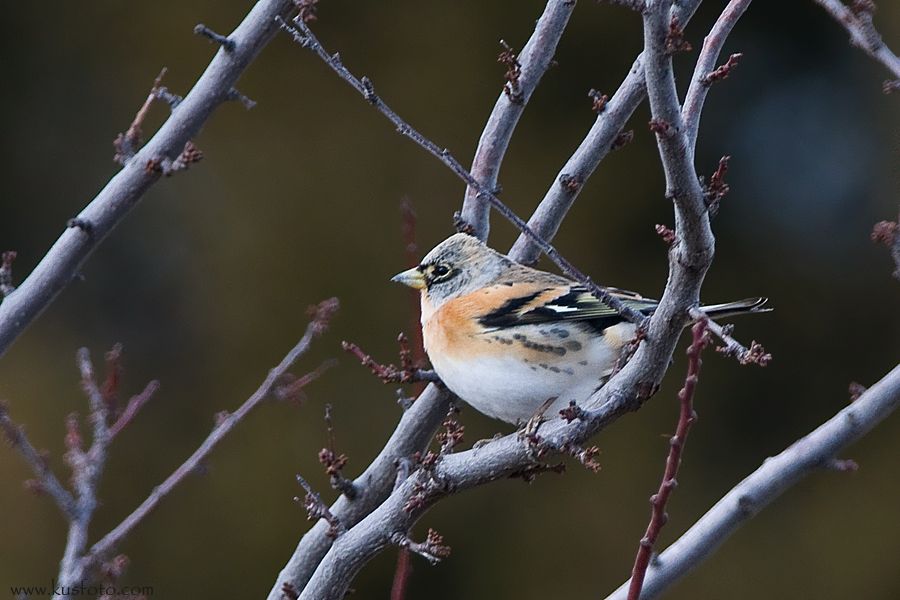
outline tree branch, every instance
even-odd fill
[[[293,364],[307,352],[313,340],[324,332],[338,307],[337,299],[332,298],[321,303],[312,309],[312,318],[299,342],[289,351],[278,365],[272,369],[259,387],[236,411],[219,419],[213,430],[196,451],[162,483],[154,488],[148,497],[118,525],[92,546],[87,553],[81,554],[86,542],[87,524],[79,524],[74,537],[72,531],[59,577],[59,582],[81,582],[89,569],[107,558],[130,532],[137,525],[180,483],[190,474],[194,472],[221,440],[257,405],[274,393],[275,388]],[[93,405],[96,400],[103,401],[97,385],[84,384]],[[85,382],[92,371],[84,361],[84,353],[80,353],[79,360]],[[79,510],[83,510],[81,505],[82,497],[81,486],[77,485],[79,492]]]
[[[731,0],[716,21],[709,34],[705,37],[686,96],[682,112],[685,123],[685,132],[690,150],[691,161],[693,161],[699,127],[700,117],[705,99],[710,87],[714,81],[726,78],[729,70],[733,68],[739,55],[732,55],[726,65],[716,69],[716,63],[726,40],[739,19],[749,6],[751,0]]]
[[[682,388],[678,394],[680,406],[678,422],[675,433],[670,439],[670,445],[663,476],[658,490],[650,499],[651,507],[651,518],[644,536],[640,542],[632,573],[632,578],[628,593],[628,600],[638,600],[640,596],[645,574],[650,561],[654,546],[662,529],[668,519],[666,508],[669,496],[678,484],[676,479],[681,462],[681,456],[690,430],[697,417],[692,404],[702,362],[700,356],[708,342],[706,321],[698,321],[692,328],[692,342],[688,349],[688,371]]]
[[[404,535],[418,518],[439,498],[535,467],[535,443],[511,434],[465,452],[440,457],[428,470],[420,468],[378,506],[357,511],[358,523],[347,521],[336,509],[350,504],[341,497],[331,510],[349,529],[333,544],[324,541],[318,524],[303,539],[269,595],[270,600],[279,599],[284,583],[302,591],[301,598],[342,598],[358,569],[399,535]],[[712,238],[701,188],[690,162],[679,162],[668,147],[663,157],[676,184],[684,182],[684,165],[693,175],[693,185],[675,201],[679,241],[670,253],[670,277],[660,305],[650,320],[648,340],[638,348],[633,359],[588,401],[580,419],[567,422],[559,418],[542,425],[539,452],[567,452],[628,411],[635,410],[654,392],[668,364],[690,307],[697,305],[700,284],[712,258]],[[314,51],[395,124],[401,133],[411,138],[450,167],[469,184],[479,185],[452,157],[410,127],[380,101],[368,80],[357,80],[336,57],[329,55],[301,22],[289,29],[297,42]],[[657,37],[651,34],[644,53],[649,59],[648,82],[652,100],[659,97],[660,79],[673,78],[666,48],[670,11],[658,7],[648,13],[655,29],[663,33]],[[520,221],[489,191],[482,191],[498,211],[519,226]],[[673,80],[670,88],[677,120],[681,121]],[[402,418],[401,425],[422,402],[421,397]],[[435,410],[421,412],[422,417],[435,417]],[[678,131],[681,147],[685,146],[684,132]],[[549,247],[547,243],[530,232],[532,239]],[[391,440],[403,434],[398,427]],[[659,101],[650,105],[659,113]]]
[[[53,300],[75,276],[81,265],[98,245],[125,217],[161,175],[156,166],[176,161],[189,141],[197,135],[201,127],[219,104],[229,99],[230,92],[242,72],[278,31],[275,16],[285,16],[294,9],[292,0],[259,0],[240,25],[227,37],[236,45],[233,50],[220,49],[194,87],[153,137],[79,214],[17,290],[5,298],[0,306],[0,356],[4,353],[21,333]]]
[[[598,114],[593,125],[579,146],[560,171],[529,220],[528,225],[534,232],[547,240],[552,240],[565,217],[584,185],[611,150],[615,149],[623,128],[634,112],[646,97],[646,90],[643,53],[636,58],[630,71],[617,90]],[[534,264],[540,256],[540,248],[522,233],[513,245],[509,254],[512,259],[524,264]],[[689,0],[679,4],[674,13],[679,23],[687,24],[700,4],[700,0]]]
[[[760,467],[731,490],[649,566],[641,598],[647,600],[661,594],[709,556],[740,526],[805,477],[827,466],[840,451],[859,439],[887,417],[900,406],[900,366],[897,366],[878,382],[869,388],[856,400],[823,424],[776,456],[765,460]],[[628,581],[609,596],[606,600],[626,600]]]
[[[441,148],[407,123],[376,94],[373,83],[366,77],[358,78],[343,65],[339,54],[329,54],[306,24],[301,19],[295,19],[293,26],[278,18],[281,25],[299,45],[314,52],[339,76],[356,90],[377,110],[394,124],[400,134],[409,138],[448,167],[461,179],[479,192],[494,209],[526,235],[568,276],[583,285],[596,297],[632,323],[643,324],[646,318],[624,304],[617,298],[595,283],[558,252],[555,248],[529,228],[526,222],[519,217],[490,190],[481,185],[446,148]]]
[[[840,0],[813,0],[821,7],[850,34],[850,43],[863,51],[890,71],[896,80],[900,80],[900,60],[885,43],[873,24],[873,14],[876,6],[873,1],[855,2],[853,8],[848,7]],[[891,87],[886,81],[885,92],[890,91]]]
[[[471,169],[472,175],[483,187],[492,191],[497,189],[499,171],[511,138],[528,101],[551,63],[560,39],[576,4],[575,0],[549,0],[530,38],[517,58],[520,70],[516,82],[517,89],[514,97],[507,93],[501,92],[484,128],[476,150]],[[472,228],[472,233],[484,241],[488,238],[490,205],[481,198],[478,188],[467,186],[460,217]]]
[[[31,444],[22,426],[17,424],[9,417],[8,408],[5,403],[0,402],[0,427],[11,445],[22,457],[32,470],[37,478],[34,488],[39,492],[46,493],[53,499],[64,516],[71,521],[76,515],[75,500],[72,495],[62,484],[50,469],[45,456]]]
[[[404,460],[426,447],[448,411],[451,398],[450,392],[441,386],[430,384],[408,409],[404,411],[396,428],[380,453],[353,483],[358,495],[352,500],[342,495],[330,506],[330,511],[349,531],[387,499],[395,486],[398,461]],[[290,558],[278,575],[268,596],[268,600],[282,600],[283,587],[286,583],[296,590],[304,589],[318,566],[331,548],[333,541],[327,534],[329,529],[326,523],[320,521],[304,534]]]

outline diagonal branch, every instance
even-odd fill
[[[599,300],[615,310],[624,318],[635,324],[644,324],[645,317],[627,306],[623,302],[595,283],[558,252],[552,245],[529,228],[527,224],[491,191],[477,181],[469,171],[445,148],[441,148],[407,123],[375,93],[373,82],[366,77],[358,78],[345,67],[338,53],[329,54],[306,24],[301,19],[295,19],[293,27],[279,18],[282,28],[290,34],[299,45],[312,51],[324,61],[331,69],[356,90],[377,110],[394,124],[400,134],[409,138],[448,167],[469,186],[475,188],[482,197],[505,218],[531,239],[566,275],[583,285]]]
[[[330,506],[330,511],[350,530],[386,500],[394,489],[397,472],[397,463],[424,449],[428,444],[444,418],[450,405],[451,394],[442,386],[430,384],[408,409],[404,411],[397,426],[382,450],[361,475],[354,480],[354,486],[358,493],[352,500],[342,495]],[[304,589],[315,571],[332,546],[334,540],[328,537],[329,526],[321,520],[304,534],[288,561],[279,573],[268,596],[268,600],[282,600],[283,587],[286,583],[296,590]]]
[[[669,195],[675,202],[678,241],[670,252],[670,276],[659,307],[650,320],[648,340],[639,347],[632,360],[590,399],[577,418],[570,421],[555,419],[544,424],[525,443],[518,435],[509,435],[470,450],[442,457],[429,469],[419,469],[404,482],[377,508],[338,539],[321,561],[299,598],[341,598],[357,572],[398,534],[403,534],[438,500],[451,494],[535,467],[536,453],[561,452],[578,445],[629,411],[636,410],[653,393],[668,365],[689,309],[697,304],[700,286],[713,255],[713,240],[699,182],[691,164],[677,150],[686,146],[666,42],[670,23],[669,3],[655,3],[645,13],[645,49],[648,91],[655,120],[670,119],[677,124],[671,141],[660,142],[660,150],[667,176]]]
[[[727,76],[728,70],[718,71],[719,75],[713,75],[717,70],[715,66],[725,42],[738,20],[749,6],[751,0],[731,0],[722,12],[709,33],[704,39],[703,46],[696,63],[690,86],[687,92],[682,113],[685,124],[685,131],[690,149],[691,160],[693,160],[697,139],[700,117],[705,99],[711,85],[717,80]],[[733,54],[728,63],[734,66],[737,60]]]
[[[74,557],[68,566],[64,565],[65,574],[61,572],[60,581],[78,582],[84,579],[88,569],[107,558],[129,533],[179,484],[190,474],[194,472],[222,439],[258,405],[273,394],[277,385],[293,364],[308,351],[314,339],[323,333],[338,307],[337,299],[331,298],[313,308],[312,318],[300,340],[270,372],[259,387],[235,412],[221,418],[213,430],[196,451],[162,483],[154,488],[149,496],[126,518],[91,547],[85,555]]]
[[[44,456],[30,442],[22,426],[14,422],[9,416],[7,407],[5,403],[0,402],[0,428],[12,447],[16,449],[30,467],[37,478],[37,490],[50,495],[66,518],[71,521],[76,516],[76,507],[75,500],[72,495],[62,484],[50,469]]]
[[[549,0],[530,38],[517,58],[520,70],[516,82],[516,96],[501,92],[484,128],[472,164],[471,173],[482,186],[490,190],[497,190],[499,171],[510,140],[527,103],[552,61],[556,48],[576,4],[575,0]],[[468,185],[460,217],[472,228],[473,234],[483,240],[487,239],[489,231],[489,217],[490,205],[481,198],[478,188]]]
[[[0,356],[4,353],[22,332],[74,278],[81,265],[99,244],[139,202],[144,194],[161,176],[156,166],[176,161],[218,105],[230,98],[232,88],[241,74],[277,32],[276,16],[286,16],[295,9],[292,0],[260,0],[228,38],[234,42],[234,50],[220,49],[192,89],[154,136],[77,216],[21,285],[0,303]]]
[[[641,599],[646,600],[659,596],[709,556],[740,526],[805,477],[825,467],[840,451],[859,439],[900,407],[900,366],[897,366],[877,383],[866,390],[852,403],[823,424],[776,456],[766,459],[760,467],[731,490],[651,564],[647,572]],[[626,600],[628,581],[609,596],[606,600]]]
[[[643,53],[636,58],[628,74],[597,116],[593,125],[579,146],[559,172],[528,222],[528,226],[536,233],[547,240],[551,240],[557,232],[564,218],[587,181],[598,167],[600,162],[618,145],[624,126],[646,97],[646,91]],[[510,250],[510,257],[523,264],[532,264],[538,261],[541,249],[522,233]],[[699,5],[701,0],[690,0],[680,3],[674,12],[679,23],[686,25]]]
[[[665,465],[664,474],[658,490],[650,499],[651,507],[651,518],[644,536],[640,541],[639,547],[632,572],[632,578],[627,600],[639,600],[645,574],[651,559],[653,548],[663,527],[669,519],[666,510],[667,500],[678,484],[676,479],[681,463],[681,456],[691,428],[698,417],[692,404],[702,362],[700,355],[708,342],[706,321],[698,321],[692,328],[693,340],[687,352],[689,359],[688,370],[683,386],[678,395],[680,405],[679,418],[675,433],[670,439],[669,450]]]
[[[840,0],[813,0],[821,7],[850,34],[851,44],[859,48],[891,72],[896,81],[885,83],[885,92],[889,91],[900,82],[900,59],[885,43],[873,24],[873,15],[876,5],[870,0],[863,2],[855,2],[853,8],[847,6]]]

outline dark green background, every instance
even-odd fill
[[[301,470],[328,498],[332,495],[315,457],[324,440],[323,404],[333,403],[339,448],[350,456],[349,474],[357,474],[381,447],[400,415],[392,392],[339,350],[340,339],[353,339],[382,359],[394,359],[396,332],[410,329],[410,297],[386,280],[404,265],[398,205],[407,196],[417,208],[422,252],[451,233],[450,216],[461,204],[463,186],[447,169],[403,138],[317,59],[281,34],[249,69],[238,87],[260,104],[249,113],[236,103],[220,107],[196,141],[207,157],[188,172],[160,182],[87,263],[82,274],[0,361],[0,395],[61,472],[63,421],[70,411],[86,411],[74,366],[75,349],[87,345],[97,359],[117,340],[126,345],[127,391],[136,392],[151,378],[160,378],[163,389],[111,451],[91,540],[117,523],[188,455],[210,431],[215,411],[237,407],[304,330],[306,305],[336,294],[343,308],[331,331],[297,367],[298,374],[334,356],[341,363],[311,387],[302,408],[271,402],[256,410],[213,454],[206,473],[182,484],[120,548],[132,558],[127,583],[154,586],[160,598],[262,597],[307,526],[292,474]],[[738,71],[711,91],[700,133],[698,170],[710,174],[721,154],[732,154],[731,192],[715,222],[718,254],[703,293],[708,302],[760,294],[770,296],[777,312],[738,322],[739,338],[762,340],[776,358],[767,369],[745,367],[709,354],[696,401],[701,418],[691,437],[662,542],[668,544],[749,471],[846,405],[848,382],[872,383],[898,362],[898,287],[887,252],[867,240],[873,222],[897,215],[899,98],[880,93],[886,71],[847,43],[847,34],[811,3],[757,3],[749,11],[724,50],[746,53]],[[99,2],[11,4],[4,10],[0,246],[18,250],[17,278],[28,272],[74,216],[116,171],[111,140],[128,125],[160,68],[168,65],[170,89],[185,94],[215,50],[190,32],[198,21],[227,33],[249,9],[250,2]],[[684,366],[680,351],[672,372],[654,401],[597,437],[603,470],[595,476],[572,464],[567,475],[493,484],[442,502],[419,523],[443,533],[454,554],[437,568],[416,559],[409,598],[600,598],[626,578],[648,517],[647,497],[658,484]],[[900,453],[900,421],[894,416],[846,454],[862,465],[856,474],[822,472],[801,483],[729,540],[716,555],[671,592],[669,598],[900,598],[897,458]],[[426,134],[467,163],[502,83],[498,38],[520,49],[542,9],[542,2],[358,2],[325,0],[315,30],[355,73],[370,75],[384,99]],[[615,90],[641,46],[640,18],[626,10],[586,1],[578,5],[551,69],[525,113],[502,170],[503,199],[527,216],[593,121],[587,89]],[[600,282],[658,295],[664,286],[667,254],[652,225],[672,222],[645,105],[632,120],[636,142],[609,157],[586,186],[556,240],[560,251]],[[55,574],[64,543],[64,524],[52,502],[20,489],[29,473],[12,450],[0,448],[0,586],[38,584]],[[396,554],[392,549],[369,565],[354,585],[360,598],[386,598]],[[511,429],[466,409],[462,415],[468,443]],[[698,48],[721,2],[710,2],[689,26],[687,38]],[[896,49],[900,10],[884,1],[876,22]],[[495,217],[491,243],[505,250],[514,238],[513,227]],[[683,89],[697,52],[677,58]],[[166,114],[156,106],[146,129],[151,132]]]

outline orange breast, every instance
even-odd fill
[[[518,283],[511,285],[500,285],[487,287],[447,301],[436,310],[425,293],[422,297],[421,301],[422,313],[423,337],[426,350],[433,359],[435,354],[447,353],[451,356],[476,356],[483,353],[496,352],[490,335],[485,335],[478,319],[504,305],[508,300],[533,294],[536,290],[533,283]],[[565,289],[552,289],[546,291],[524,306],[519,309],[524,312],[555,298],[566,291]],[[515,353],[523,350],[518,348],[505,348],[506,353]]]

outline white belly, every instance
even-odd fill
[[[514,328],[519,339],[515,339],[511,331],[500,334],[502,341],[493,334],[482,334],[487,337],[479,343],[490,343],[490,352],[479,352],[473,356],[464,356],[454,353],[452,359],[445,353],[430,357],[434,369],[451,391],[479,411],[489,416],[512,423],[525,422],[549,399],[556,398],[545,413],[551,418],[572,401],[581,404],[603,383],[603,379],[609,374],[618,355],[619,343],[607,344],[601,336],[578,336],[582,344],[574,344],[571,337],[564,340],[548,332],[551,327],[531,325]],[[533,350],[534,343],[560,346],[564,341],[569,343],[564,355]],[[533,346],[531,350],[522,342],[523,338]]]

